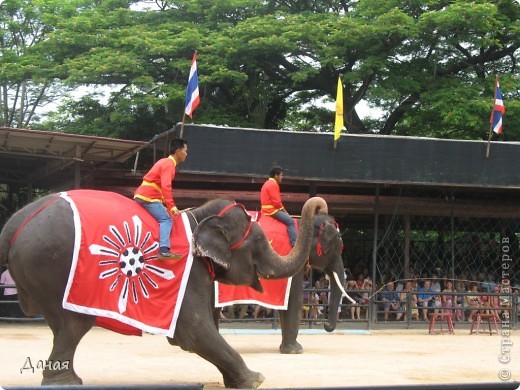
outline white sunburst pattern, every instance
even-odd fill
[[[114,225],[108,226],[108,233],[103,235],[102,239],[105,244],[91,244],[89,248],[91,255],[103,256],[98,265],[103,268],[99,275],[100,279],[114,278],[109,290],[112,293],[121,282],[122,284],[118,302],[119,313],[125,313],[129,295],[136,305],[139,301],[139,294],[148,300],[150,296],[148,288],[159,289],[159,284],[154,278],[158,277],[169,281],[175,277],[174,272],[152,264],[149,261],[157,259],[158,242],[151,241],[152,235],[150,231],[144,232],[142,221],[136,214],[132,218],[133,227],[125,220],[121,231]]]

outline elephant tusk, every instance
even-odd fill
[[[343,295],[344,296],[352,303],[354,304],[357,302],[347,294],[340,282],[338,274],[334,271],[333,272],[334,278],[337,284]]]

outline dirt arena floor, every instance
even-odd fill
[[[420,329],[390,329],[367,331],[339,331],[330,335],[315,330],[313,334],[300,334],[299,339],[304,348],[303,355],[284,355],[277,353],[281,335],[242,330],[222,329],[223,336],[243,357],[250,369],[261,372],[267,378],[260,388],[323,387],[421,384],[500,383],[499,375],[510,381],[520,381],[520,341],[517,333],[509,336],[484,334],[470,335],[468,329],[456,329],[456,335],[441,334],[429,336],[425,325]],[[198,356],[169,345],[164,337],[146,334],[142,337],[124,336],[95,327],[83,339],[76,354],[76,371],[87,385],[114,384],[204,384],[204,389],[223,389],[222,377],[215,367]],[[29,357],[34,367],[39,360],[45,360],[50,352],[52,340],[50,330],[43,324],[5,324],[0,324],[0,348],[2,359],[0,366],[0,386],[32,386],[41,384],[41,369],[20,371]],[[509,361],[501,364],[500,359]]]

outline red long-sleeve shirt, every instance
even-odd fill
[[[271,215],[280,210],[284,208],[281,198],[280,187],[274,178],[269,178],[263,185],[261,189],[261,210],[264,215]]]
[[[176,170],[176,164],[175,159],[171,156],[158,160],[143,178],[143,183],[134,191],[134,198],[138,198],[150,202],[161,202],[171,211],[175,206],[175,204],[172,193],[172,182],[175,176]]]

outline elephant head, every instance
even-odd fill
[[[317,213],[327,213],[327,203],[321,198],[315,197],[308,200],[303,207],[299,233],[293,250],[287,256],[280,256],[273,250],[264,233],[258,224],[250,220],[249,214],[241,207],[229,206],[218,215],[209,217],[203,220],[194,231],[193,236],[194,251],[195,255],[202,256],[210,259],[214,265],[215,279],[221,282],[237,285],[247,285],[259,291],[263,291],[258,278],[275,279],[292,276],[302,269],[309,255],[313,233],[313,220]]]

